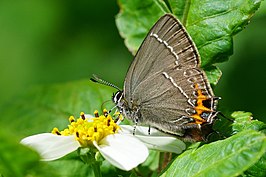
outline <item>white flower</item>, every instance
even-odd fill
[[[95,146],[105,159],[115,166],[121,169],[126,171],[130,170],[134,168],[145,161],[148,156],[148,150],[146,146],[139,140],[131,134],[123,134],[118,125],[114,123],[113,119],[109,116],[102,116],[94,118],[85,118],[84,113],[81,113],[81,117],[76,122],[72,115],[69,119],[71,123],[65,131],[59,131],[56,127],[53,131],[53,133],[44,133],[31,136],[25,138],[21,140],[21,143],[34,149],[38,152],[44,161],[48,161],[58,159],[76,150],[80,147],[90,147]]]
[[[151,128],[149,133],[149,127],[137,126],[135,131],[135,135],[133,135],[133,126],[127,125],[122,125],[118,126],[114,121],[110,115],[106,116],[98,116],[98,112],[95,112],[95,117],[81,113],[81,117],[75,121],[75,118],[71,115],[69,119],[70,123],[67,129],[60,131],[56,128],[53,129],[52,133],[43,133],[27,137],[20,141],[21,143],[36,150],[40,155],[44,161],[49,161],[58,159],[76,150],[80,147],[93,147],[97,148],[104,158],[112,164],[120,169],[128,171],[144,162],[148,156],[148,149],[146,148],[162,151],[171,152],[179,154],[187,147],[184,142],[171,135],[164,133],[153,128]]]
[[[186,146],[184,142],[178,139],[174,136],[164,133],[154,128],[150,128],[150,133],[148,133],[149,131],[149,127],[139,126],[137,126],[135,132],[135,137],[136,137],[142,141],[149,149],[152,149],[167,152],[172,152],[178,154],[185,150]],[[120,125],[121,129],[124,134],[132,134],[134,128],[132,126],[124,125]]]

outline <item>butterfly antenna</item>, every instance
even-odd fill
[[[103,110],[104,109],[104,105],[108,102],[112,100],[108,100],[104,101],[101,105],[101,110]],[[109,112],[109,111],[108,110],[108,112]]]
[[[111,101],[112,100],[106,100],[108,101],[104,101],[101,105],[101,110],[104,110],[104,104]],[[116,106],[113,107],[106,113],[110,114],[114,108],[118,107]]]
[[[121,89],[115,85],[102,79],[97,76],[93,74],[92,78],[90,78],[91,81],[101,84],[109,86],[114,88],[120,91],[121,91]]]

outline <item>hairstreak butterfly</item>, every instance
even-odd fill
[[[122,114],[127,118],[133,120],[136,124],[140,122],[158,129],[164,132],[175,135],[184,140],[191,141],[201,141],[205,140],[212,130],[212,125],[218,113],[216,109],[218,98],[214,96],[212,89],[203,70],[200,67],[200,56],[194,43],[182,24],[174,17],[170,14],[166,14],[159,19],[151,29],[139,49],[127,73],[124,84],[124,89],[116,92],[113,96],[113,101]]]

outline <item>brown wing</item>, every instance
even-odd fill
[[[152,28],[146,37],[135,57],[129,69],[125,80],[124,89],[125,98],[129,103],[133,103],[140,106],[141,117],[142,121],[170,133],[182,131],[183,127],[195,119],[199,124],[205,121],[204,118],[193,116],[204,112],[196,110],[208,108],[208,113],[206,116],[206,122],[211,116],[216,102],[212,99],[214,95],[203,71],[199,68],[200,62],[200,58],[197,50],[193,42],[183,26],[173,15],[166,14],[158,20],[158,21]],[[208,99],[208,106],[203,105],[203,101]],[[202,106],[198,108],[198,101],[201,101]]]

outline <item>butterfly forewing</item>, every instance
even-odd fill
[[[158,21],[152,28],[143,42],[132,63],[128,71],[125,81],[126,81],[125,88],[125,95],[130,96],[135,87],[141,82],[145,79],[163,69],[168,68],[172,68],[177,66],[182,67],[194,67],[198,66],[199,62],[199,57],[192,41],[181,24],[171,15],[167,14],[158,20]]]

